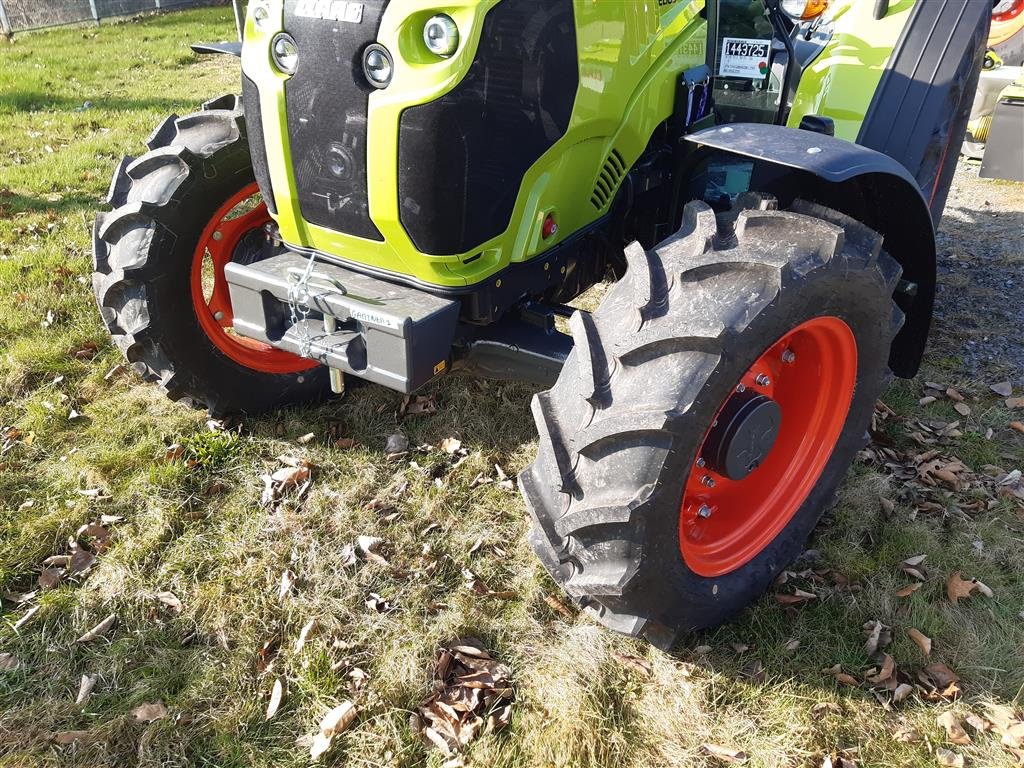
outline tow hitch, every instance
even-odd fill
[[[234,314],[235,333],[321,363],[331,368],[331,385],[335,392],[343,392],[343,372],[409,394],[449,369],[459,314],[459,303],[411,288],[396,285],[289,251],[248,265],[229,263],[225,268]]]

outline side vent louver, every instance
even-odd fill
[[[617,150],[613,149],[603,166],[592,193],[591,201],[595,208],[600,211],[607,207],[613,198],[617,189],[625,174],[626,168],[624,161]]]

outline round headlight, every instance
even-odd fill
[[[298,51],[296,41],[288,33],[279,33],[273,38],[271,46],[272,58],[277,68],[282,72],[286,74],[291,75],[295,73],[297,67],[298,57]]]
[[[781,0],[780,6],[783,11],[791,18],[798,21],[806,21],[816,18],[825,12],[829,4],[829,0]]]
[[[386,88],[390,83],[393,76],[393,62],[390,52],[380,44],[372,44],[364,51],[363,60],[364,73],[372,86],[381,89]]]
[[[255,4],[252,9],[252,15],[255,26],[261,31],[266,31],[270,26],[270,13],[268,8],[264,5],[260,4]]]
[[[453,55],[457,51],[459,44],[459,30],[453,19],[446,15],[437,15],[428,20],[424,28],[424,41],[428,49],[433,53],[439,56],[446,57]]]
[[[351,178],[353,165],[351,155],[345,148],[336,144],[331,145],[326,154],[326,164],[329,171],[332,175],[339,179],[346,180]]]

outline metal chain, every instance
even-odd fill
[[[289,269],[288,278],[290,284],[288,292],[288,302],[292,327],[298,326],[300,349],[299,354],[303,357],[309,357],[312,345],[312,340],[307,321],[311,312],[309,305],[310,296],[309,289],[309,282],[315,266],[315,258],[310,256],[305,270],[301,272],[297,269]]]

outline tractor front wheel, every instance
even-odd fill
[[[880,236],[839,213],[803,202],[780,212],[771,198],[747,194],[733,211],[718,216],[702,202],[688,205],[681,232],[650,252],[634,243],[626,251],[628,270],[593,314],[578,312],[570,319],[575,345],[554,388],[537,396],[532,404],[540,436],[539,457],[521,475],[520,484],[534,522],[530,542],[556,581],[607,626],[668,648],[684,632],[720,625],[764,592],[781,569],[796,558],[860,449],[878,396],[889,379],[890,346],[904,319],[892,299],[901,268],[883,250]]]
[[[150,151],[136,159],[126,158],[115,173],[107,201],[114,209],[97,217],[94,233],[94,291],[104,323],[118,347],[146,380],[158,383],[173,400],[185,399],[216,414],[265,411],[288,404],[322,397],[328,390],[327,371],[314,362],[234,334],[224,266],[231,261],[246,263],[260,257],[269,215],[254,179],[240,100],[233,95],[208,102],[201,112],[184,117],[171,116],[154,133],[147,145]]]

